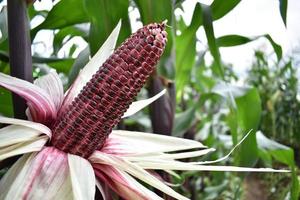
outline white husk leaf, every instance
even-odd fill
[[[10,125],[0,129],[0,149],[6,146],[9,146],[14,144],[23,142],[36,138],[40,135],[40,132],[34,129],[18,125]]]
[[[133,115],[141,110],[159,98],[166,93],[166,89],[163,90],[154,96],[148,99],[141,100],[133,102],[127,110],[122,117],[123,118],[125,118]]]
[[[48,162],[42,163],[37,163],[36,156],[38,155],[35,153],[24,155],[12,166],[2,179],[0,183],[0,199],[7,200],[17,200],[22,199],[41,200],[39,199],[48,200],[57,199],[72,200],[73,198],[71,190],[71,183],[68,176],[67,179],[61,174],[66,172],[59,167],[54,164],[50,166]],[[45,165],[47,166],[46,170],[51,173],[52,177],[47,176],[41,172],[39,172],[40,169],[38,164],[44,165],[45,170]],[[38,172],[41,174],[36,174]]]
[[[220,162],[225,160],[234,152],[237,147],[241,145],[244,140],[251,134],[252,130],[252,128],[236,145],[232,148],[228,154],[218,159],[210,161],[206,161],[194,162],[194,164],[201,164],[199,165],[207,164],[211,164]]]
[[[3,117],[5,116],[0,116],[0,123],[5,124],[9,124],[18,125],[31,128],[36,130],[40,132],[41,133],[46,134],[50,139],[52,134],[50,129],[46,126],[42,124],[26,120],[17,119],[13,118]]]
[[[29,107],[30,107],[30,111],[37,113],[40,120],[46,120],[47,117],[52,117],[53,119],[56,115],[56,109],[54,103],[48,93],[43,89],[29,82],[1,73],[0,74],[0,86],[1,86],[17,94],[22,97],[26,100]]]
[[[49,95],[55,105],[56,109],[56,111],[58,111],[61,105],[64,98],[64,94],[62,81],[61,80],[56,72],[57,71],[53,71],[48,74],[44,76],[42,76],[38,78],[34,81],[34,84],[45,90]]]
[[[86,160],[78,156],[70,154],[68,154],[68,161],[70,170],[70,174],[72,186],[73,194],[75,200],[94,200],[95,194],[95,177],[93,169],[90,163]]]
[[[147,195],[148,198],[152,200],[164,200],[161,198],[153,192],[141,184],[132,177],[127,173],[121,170],[119,170],[120,174],[122,174],[123,178],[127,180],[126,181],[141,193],[145,195]]]
[[[205,155],[211,152],[216,150],[214,149],[202,149],[204,150],[193,151],[181,153],[177,153],[169,154],[165,153],[155,154],[149,154],[141,156],[131,156],[121,155],[119,156],[125,158],[128,160],[132,162],[137,162],[153,160],[172,160],[190,158],[197,157]]]
[[[95,152],[90,158],[90,160],[94,163],[100,163],[110,165],[115,167],[121,170],[126,172],[131,175],[152,186],[173,197],[180,200],[188,200],[187,198],[179,194],[155,177],[139,166],[133,163],[129,162],[124,159],[119,158],[115,156],[111,156],[100,152]]]
[[[134,152],[134,156],[149,154],[167,152],[186,150],[196,148],[207,148],[199,142],[192,140],[184,139],[175,137],[156,134],[139,132],[128,131],[120,130],[113,130],[110,136],[112,140],[118,141],[118,145],[116,145],[116,148],[124,149],[125,150]]]
[[[26,172],[29,168],[29,163],[32,161],[35,154],[26,154],[21,157],[9,170],[4,176],[1,180],[0,185],[0,199],[7,200],[14,200],[18,199],[18,195],[22,189],[19,185],[23,185],[26,180],[24,179]]]
[[[10,157],[27,153],[38,151],[40,151],[48,140],[48,137],[46,136],[39,136],[38,138],[34,138],[25,142],[20,143],[16,144],[6,147],[0,149],[0,161]]]
[[[178,161],[160,160],[156,160],[152,161],[147,161],[139,162],[136,164],[145,169],[169,170],[192,171],[218,171],[239,172],[289,172],[289,170],[277,170],[269,168],[249,168],[245,167],[225,166],[218,166],[200,165],[192,163],[187,163]]]

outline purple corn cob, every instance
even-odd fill
[[[146,26],[140,29],[124,42],[105,62],[92,78],[85,86],[67,109],[62,116],[59,116],[53,127],[53,135],[52,144],[57,148],[63,151],[81,156],[86,158],[90,156],[96,149],[100,149],[103,145],[106,139],[111,132],[113,127],[119,122],[122,116],[144,84],[146,80],[152,72],[160,57],[167,42],[165,28],[165,23],[158,24],[154,23]]]

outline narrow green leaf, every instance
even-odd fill
[[[214,0],[210,7],[212,7],[211,8],[213,15],[213,20],[216,20],[222,18],[224,16],[236,7],[241,1],[242,0],[225,0],[227,1],[221,0]]]
[[[221,61],[220,55],[218,47],[216,43],[215,34],[214,36],[213,22],[211,9],[209,6],[203,5],[202,6],[203,20],[203,24],[204,28],[208,43],[209,49],[213,57],[217,68],[221,77],[224,78],[224,74],[222,66]]]
[[[272,46],[276,54],[278,62],[281,60],[282,56],[282,50],[281,46],[274,42],[274,41],[269,34],[267,34],[263,36],[267,39],[268,39]]]
[[[288,4],[288,0],[279,0],[279,5],[281,17],[285,25],[286,27],[287,25],[287,12]]]
[[[229,47],[233,46],[242,45],[253,41],[258,39],[262,37],[264,37],[269,41],[272,46],[275,53],[277,57],[277,60],[280,61],[282,57],[282,47],[274,41],[270,35],[269,34],[258,36],[251,38],[239,35],[228,35],[222,36],[216,39],[216,42],[219,47]]]
[[[183,88],[190,78],[190,76],[191,70],[195,63],[196,49],[196,32],[191,29],[187,29],[187,30],[183,32],[180,36],[176,38],[176,79],[175,77],[176,82],[177,98],[181,96]]]
[[[183,88],[190,78],[190,76],[191,70],[195,63],[196,49],[196,32],[199,27],[202,23],[202,15],[201,4],[197,3],[195,8],[194,11],[192,21],[189,27],[184,30],[180,36],[176,36],[175,41],[176,46],[175,48],[176,56],[176,60],[175,64],[176,68],[176,73],[175,78],[176,82],[177,98],[181,96]],[[201,18],[197,17],[201,16]]]
[[[253,41],[253,40],[247,37],[239,35],[227,35],[220,37],[216,39],[216,42],[219,47],[228,47],[242,45],[247,43]]]
[[[121,18],[122,22],[122,26],[120,34],[118,39],[118,43],[122,42],[129,36],[131,32],[128,14],[128,8],[129,4],[128,0],[116,0],[112,1],[108,0],[84,0],[85,4],[85,8],[89,16],[91,24],[89,38],[90,51],[92,56],[94,55],[104,42]]]
[[[197,3],[194,10],[192,20],[190,25],[189,28],[195,30],[193,31],[197,31],[198,28],[202,25],[203,25],[203,15],[201,3]]]

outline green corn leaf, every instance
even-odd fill
[[[212,14],[210,6],[202,5],[203,20],[203,24],[205,32],[207,39],[210,52],[214,59],[216,67],[217,67],[219,74],[222,78],[224,78],[224,74],[222,66],[221,61],[219,50],[217,45],[214,33],[213,24]]]
[[[258,39],[262,37],[266,38],[270,43],[272,46],[277,58],[278,62],[281,60],[282,56],[282,47],[274,41],[270,35],[269,34],[265,34],[267,35],[263,35],[254,37],[251,38],[239,35],[228,35],[222,36],[216,39],[216,43],[218,47],[229,47],[233,46],[242,45],[253,41]]]
[[[269,34],[267,34],[263,36],[271,43],[271,44],[274,50],[277,57],[277,60],[280,61],[282,57],[282,50],[281,46],[274,42],[274,41]]]
[[[91,24],[89,36],[89,42],[91,55],[93,56],[101,46],[114,28],[121,18],[122,22],[122,25],[118,41],[118,44],[123,41],[129,36],[131,32],[128,14],[128,8],[129,4],[128,0],[116,0],[112,1],[108,0],[85,0],[85,8],[90,20]]]
[[[252,129],[254,133],[255,133],[258,128],[260,122],[261,114],[262,110],[260,97],[257,88],[252,88],[243,96],[235,99],[237,106],[237,119],[238,125],[241,131],[241,133],[245,134]],[[252,166],[256,162],[258,155],[258,151],[256,139],[256,135],[251,133],[240,148],[239,156],[239,164],[242,166]]]
[[[176,42],[175,40],[176,48],[175,46],[176,56],[176,63],[175,61],[176,71],[175,79],[176,81],[177,99],[180,98],[183,89],[185,85],[188,81],[190,77],[190,74],[191,70],[195,63],[196,49],[196,32],[201,24],[202,24],[202,13],[201,4],[197,3],[195,8],[194,11],[192,21],[189,27],[188,27],[184,30],[183,31],[181,35],[177,36],[176,37]]]
[[[172,0],[134,0],[140,12],[141,16],[141,21],[145,24],[156,22],[161,22],[165,20],[168,20],[168,23],[171,23],[172,17]]]
[[[241,1],[242,0],[225,0],[227,1],[221,0],[214,0],[210,7],[212,7],[211,8],[213,15],[213,20],[217,20],[223,17],[224,16],[236,7]]]
[[[221,37],[220,37],[216,39],[216,44],[217,42],[218,47],[228,47],[242,45],[250,42],[253,41],[253,40],[247,37],[239,35],[226,35]]]
[[[279,5],[281,17],[283,21],[285,26],[287,26],[287,12],[288,4],[288,0],[279,0]]]
[[[42,29],[59,29],[68,26],[81,23],[88,22],[88,16],[87,16],[83,6],[83,2],[78,0],[62,0],[64,1],[59,1],[49,12],[45,20],[38,26],[31,31],[31,37],[33,40],[35,36],[38,31]]]

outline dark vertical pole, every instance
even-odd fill
[[[18,78],[31,82],[33,81],[32,72],[31,42],[29,32],[29,23],[27,13],[26,0],[7,0],[8,12],[8,27],[9,49],[10,63],[11,71],[11,75]],[[25,111],[26,107],[26,102],[20,97],[16,95],[13,95],[14,113],[16,118],[26,119]]]

